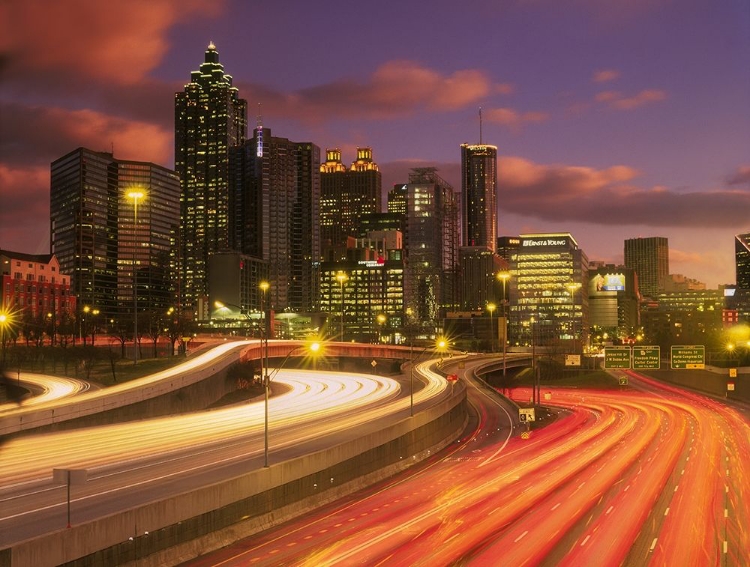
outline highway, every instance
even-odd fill
[[[253,402],[205,412],[136,422],[13,438],[0,447],[0,547],[66,526],[66,488],[52,482],[52,468],[85,468],[88,472],[88,483],[72,489],[72,522],[79,523],[235,476],[263,466],[264,404],[262,398]],[[406,418],[409,411],[409,398],[396,380],[370,375],[283,369],[277,372],[272,369],[274,394],[269,402],[270,460],[276,462],[312,452],[383,426],[384,421]],[[429,372],[425,387],[415,393],[415,403],[420,404],[435,396],[446,395],[446,379]]]
[[[707,397],[670,387],[631,372],[628,387],[610,390],[569,390],[544,388],[559,415],[552,424],[533,431],[528,439],[511,435],[505,408],[476,388],[469,388],[469,397],[477,416],[472,428],[459,443],[401,475],[300,518],[189,563],[190,566],[288,565],[317,567],[337,565],[440,566],[444,565],[655,566],[748,566],[750,560],[750,419],[747,410],[734,408]],[[513,395],[522,401],[530,399],[530,391],[514,390]]]
[[[15,382],[19,385],[30,389],[31,393],[18,402],[9,402],[0,404],[0,413],[17,411],[21,406],[25,408],[59,401],[91,391],[99,389],[88,382],[72,378],[53,376],[35,373],[23,372],[8,372],[6,380]],[[15,374],[16,379],[9,378]]]

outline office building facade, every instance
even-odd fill
[[[641,295],[647,297],[653,297],[658,293],[665,290],[669,275],[668,239],[664,237],[631,238],[624,241],[624,253],[625,267],[633,269],[638,276],[639,288]]]
[[[239,97],[237,88],[232,85],[232,77],[225,73],[214,44],[210,43],[205,53],[205,59],[199,70],[191,73],[191,82],[185,86],[184,91],[175,94],[175,168],[181,179],[181,221],[179,271],[180,308],[195,314],[199,300],[207,296],[209,255],[227,249],[229,244],[229,151],[233,146],[241,144],[246,139],[247,123],[247,102]]]
[[[174,277],[176,264],[176,242],[179,226],[179,180],[175,172],[152,163],[115,159],[112,154],[79,148],[53,162],[51,166],[50,214],[51,222],[51,250],[60,263],[60,270],[71,276],[71,286],[80,308],[86,306],[97,309],[104,319],[121,318],[126,314],[132,317],[134,288],[136,289],[139,312],[165,309],[176,304],[176,293]],[[137,202],[137,224],[136,219],[136,202],[127,196],[134,189],[144,194]]]
[[[361,216],[381,212],[382,179],[378,166],[373,160],[372,149],[368,147],[357,148],[357,158],[348,170],[342,161],[340,148],[326,149],[326,161],[320,165],[320,235],[323,247],[335,247],[344,245],[348,237],[358,237],[362,234],[361,225]]]
[[[497,147],[483,144],[473,145],[461,144],[462,200],[462,246],[483,246],[495,253],[496,248],[497,230]]]
[[[320,149],[310,142],[294,142],[287,139],[273,136],[270,129],[260,125],[253,131],[253,137],[231,151],[231,244],[232,249],[263,261],[267,266],[270,287],[268,293],[271,308],[277,311],[288,310],[308,312],[317,309],[319,263],[321,255],[320,240]]]
[[[737,288],[744,290],[750,290],[750,233],[740,234],[735,236],[735,254],[736,282]]]
[[[520,247],[511,255],[509,287],[510,304],[509,309],[509,338],[513,344],[528,346],[532,344],[550,346],[564,340],[575,339],[583,344],[587,341],[589,324],[588,311],[588,258],[570,233],[553,233],[549,234],[530,234],[520,235]]]

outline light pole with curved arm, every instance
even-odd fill
[[[506,298],[506,282],[511,276],[510,272],[504,271],[496,273],[496,279],[503,282],[503,294],[501,303],[502,309],[501,314],[503,318],[503,376],[506,376],[506,362],[507,340],[507,331],[508,327],[507,323]]]
[[[340,285],[341,305],[340,331],[339,336],[339,340],[344,341],[344,311],[345,307],[344,298],[344,283],[349,279],[348,275],[344,272],[339,271],[335,276]]]
[[[426,351],[431,350],[440,352],[444,352],[448,345],[447,339],[440,337],[436,340],[434,345],[429,345],[422,350],[415,358],[413,355],[413,349],[410,347],[410,417],[414,417],[414,365]]]
[[[282,361],[282,363],[275,368],[272,374],[268,375],[268,359],[266,362],[264,380],[265,399],[264,408],[264,467],[269,467],[269,396],[271,379],[276,376],[293,354],[303,349],[307,349],[309,353],[313,356],[317,355],[321,347],[319,342],[315,341],[308,344],[300,345],[290,350]],[[268,357],[268,348],[266,344],[266,357]]]
[[[138,206],[138,201],[146,196],[142,190],[132,190],[127,193],[127,197],[133,200],[134,210],[133,237],[133,253],[132,257],[133,279],[132,283],[133,293],[134,319],[134,364],[137,364],[138,358],[138,336],[137,325],[138,321],[137,316],[137,287],[136,264],[136,252],[138,239],[137,230],[138,214],[137,216]]]

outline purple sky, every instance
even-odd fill
[[[238,0],[211,1],[119,0],[22,1],[0,3],[0,247],[28,253],[49,252],[49,162],[80,146],[114,152],[117,158],[151,161],[173,168],[173,99],[200,64],[209,41],[215,42],[222,62],[249,104],[251,126],[260,103],[264,123],[275,135],[342,149],[345,163],[354,161],[356,145],[370,145],[382,171],[384,190],[405,179],[410,167],[430,165],[459,190],[460,144],[479,142],[478,107],[484,110],[483,142],[499,146],[499,235],[529,232],[571,232],[591,259],[622,263],[624,238],[662,236],[670,239],[670,271],[706,282],[710,287],[735,281],[733,235],[750,231],[750,2],[744,0],[539,0],[451,1],[383,0],[369,3]]]

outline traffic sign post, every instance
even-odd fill
[[[671,369],[705,369],[705,345],[675,345],[671,347]]]
[[[612,347],[605,347],[604,352],[604,369],[629,369],[631,366],[631,348],[628,346],[614,346]]]
[[[633,369],[660,369],[660,346],[639,346],[633,348]]]
[[[535,421],[535,412],[534,408],[519,408],[519,421],[526,423]]]
[[[618,380],[619,385],[622,386],[627,386],[628,384],[628,378],[626,377],[620,377]]]

